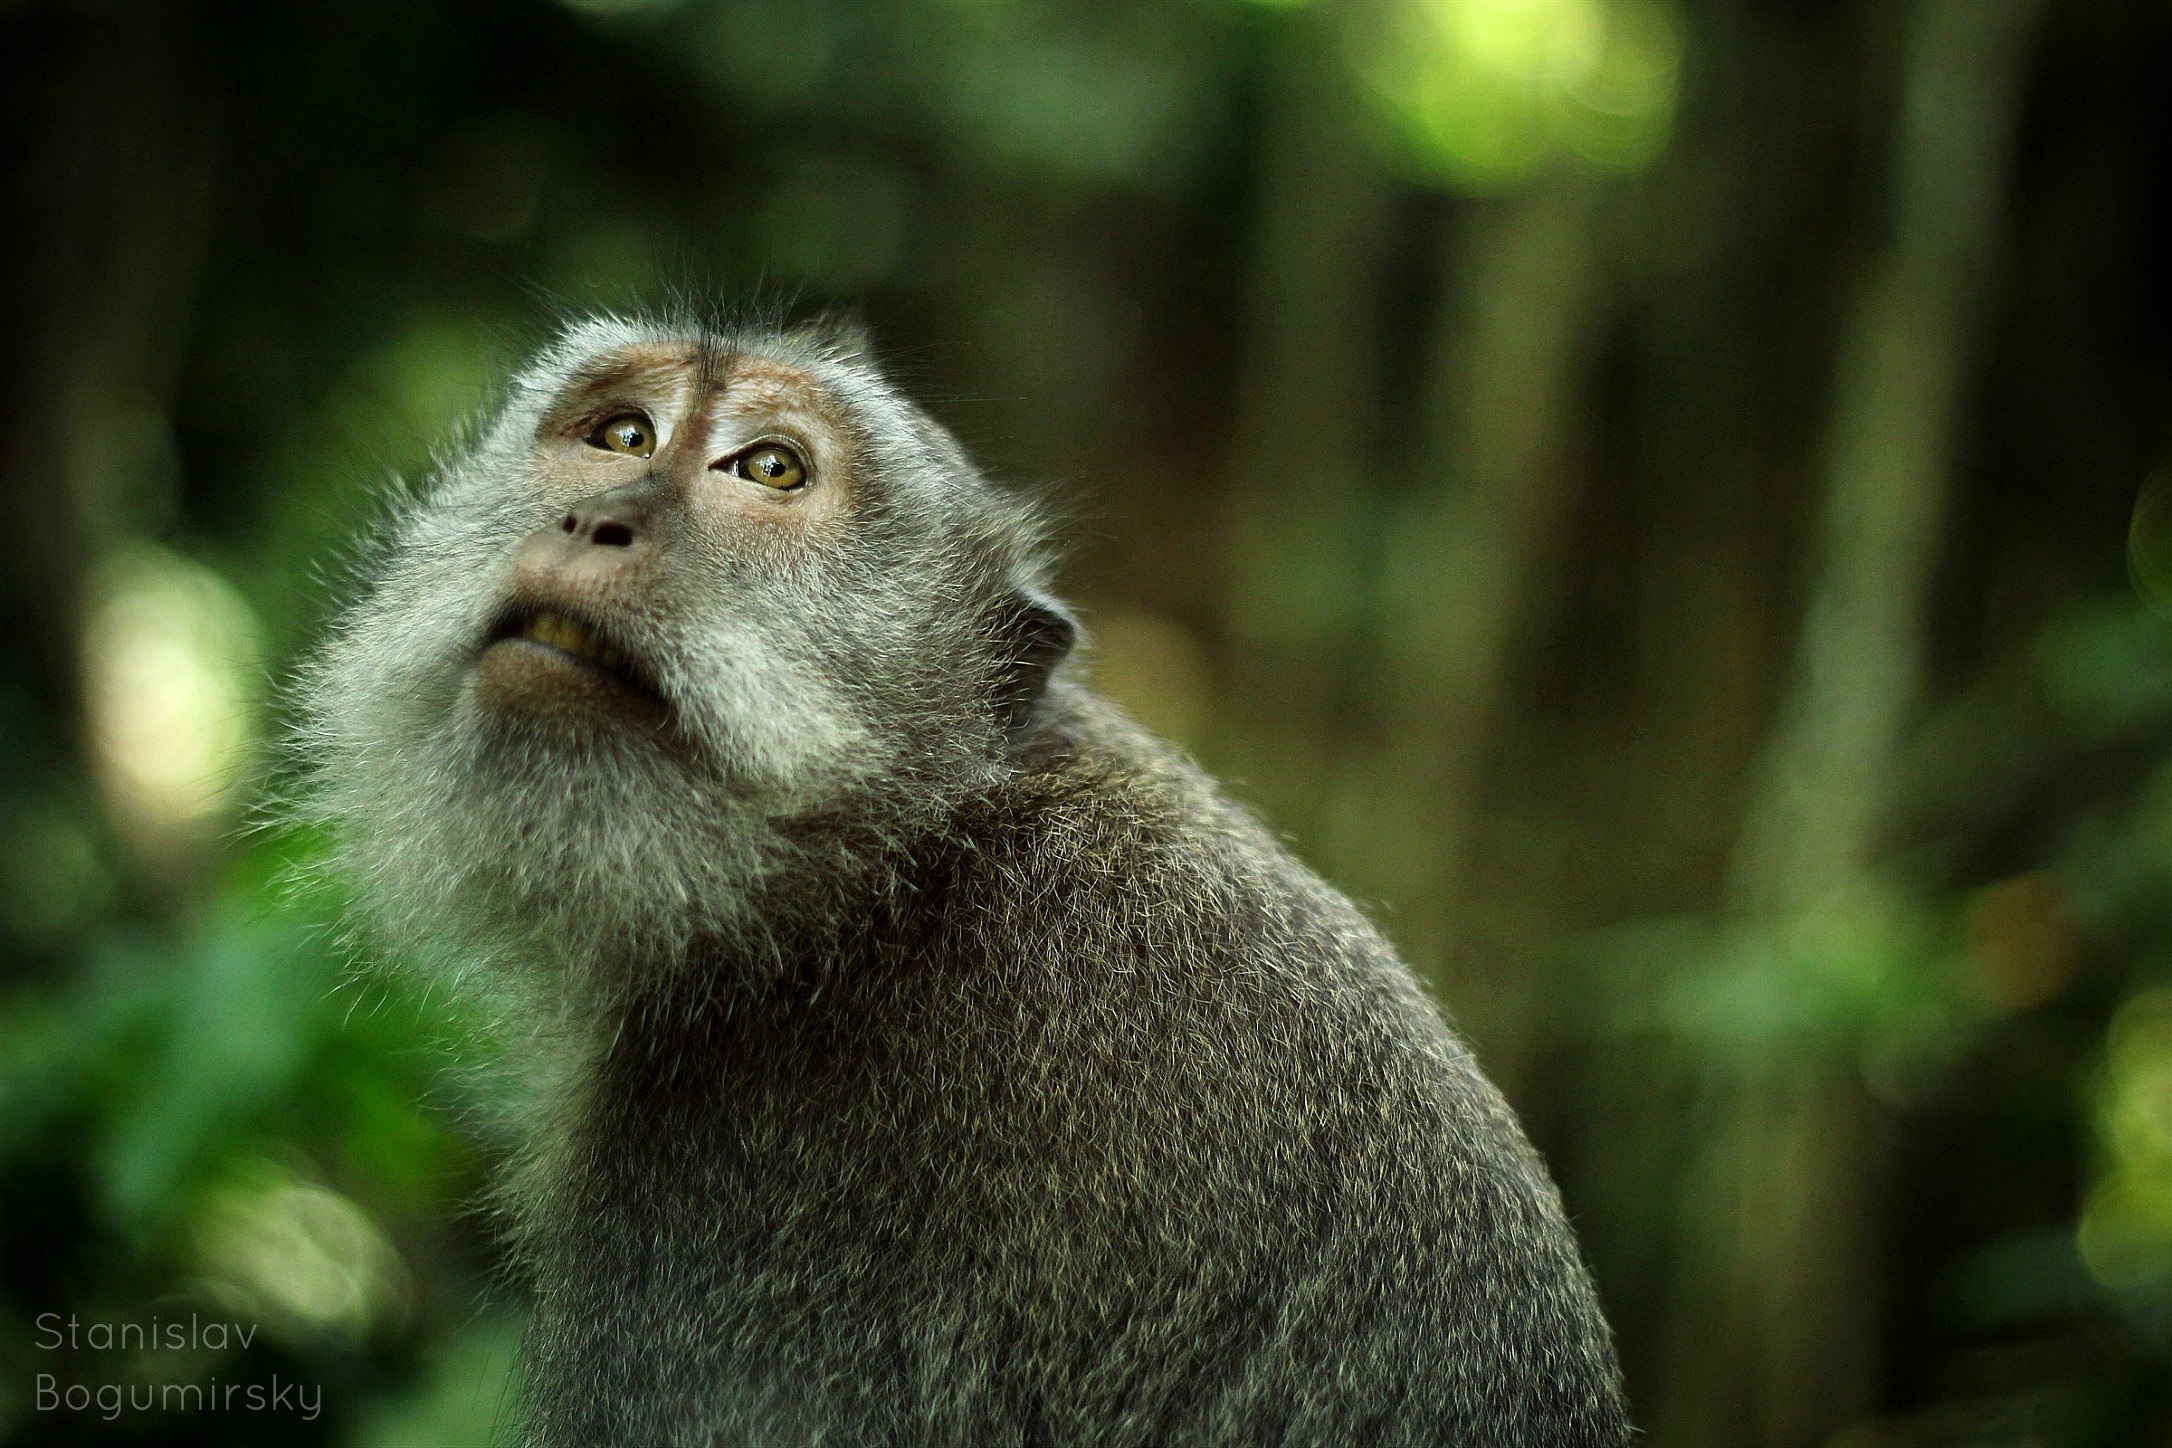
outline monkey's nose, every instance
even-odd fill
[[[595,495],[577,502],[554,523],[538,529],[522,542],[516,553],[516,569],[540,585],[547,580],[558,585],[607,589],[653,555],[665,532],[666,514],[655,487],[642,482]]]
[[[649,499],[634,494],[632,489],[622,488],[586,499],[575,505],[558,523],[559,531],[576,543],[608,548],[629,548],[648,533],[651,524]]]
[[[630,546],[634,541],[635,535],[630,525],[612,520],[597,521],[584,518],[576,512],[567,514],[560,524],[561,531],[585,539],[596,546],[619,547]]]

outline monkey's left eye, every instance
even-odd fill
[[[655,432],[648,419],[637,413],[626,413],[614,417],[605,422],[585,440],[588,444],[611,452],[643,458],[651,457],[655,448]]]
[[[805,462],[795,450],[780,443],[771,442],[758,445],[730,458],[723,466],[732,475],[748,479],[781,491],[797,488],[805,484],[807,473]]]

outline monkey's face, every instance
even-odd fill
[[[878,669],[867,624],[903,643],[912,626],[897,598],[853,600],[881,579],[865,556],[880,526],[868,505],[876,471],[841,374],[824,382],[805,365],[686,340],[608,346],[583,361],[503,443],[523,454],[511,471],[511,496],[489,500],[518,510],[524,533],[491,562],[496,603],[475,639],[464,703],[502,730],[509,748],[577,749],[598,733],[625,731],[708,763],[743,790],[804,796],[829,790],[885,752],[885,742],[852,696]]]
[[[598,932],[652,950],[725,926],[751,889],[837,845],[822,821],[887,811],[893,828],[945,807],[1004,767],[1013,734],[1070,636],[1066,621],[1035,595],[1021,515],[980,480],[947,436],[865,367],[810,343],[772,335],[724,338],[613,323],[584,326],[516,382],[504,414],[399,527],[377,586],[350,614],[310,680],[308,739],[348,861],[397,902],[402,926],[583,942]]]

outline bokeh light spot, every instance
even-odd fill
[[[101,786],[116,822],[140,847],[157,856],[216,822],[231,806],[254,741],[253,705],[260,657],[260,627],[244,599],[215,571],[162,549],[140,544],[109,557],[93,583],[93,605],[82,643],[85,715]]]
[[[2161,617],[2172,618],[2172,472],[2161,472],[2153,476],[2142,489],[2131,518],[2128,545],[2129,568],[2135,588],[2149,608]]]
[[[377,1325],[405,1308],[408,1291],[405,1271],[397,1253],[367,1213],[351,1199],[288,1168],[261,1161],[214,1197],[196,1235],[199,1255],[212,1295],[228,1308],[295,1344],[326,1340],[356,1343],[364,1340]]]
[[[1651,163],[1663,148],[1673,126],[1683,45],[1680,20],[1661,0],[1401,0],[1378,27],[1358,39],[1352,63],[1393,158],[1423,181],[1481,193],[1511,187],[1565,154],[1606,170],[1632,170]]]

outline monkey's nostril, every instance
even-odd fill
[[[560,526],[563,531],[570,534],[576,532],[578,527],[577,517],[570,513],[562,519]]]
[[[626,525],[614,522],[606,522],[597,525],[592,534],[592,541],[598,546],[619,547],[630,546],[633,541],[633,533]]]

